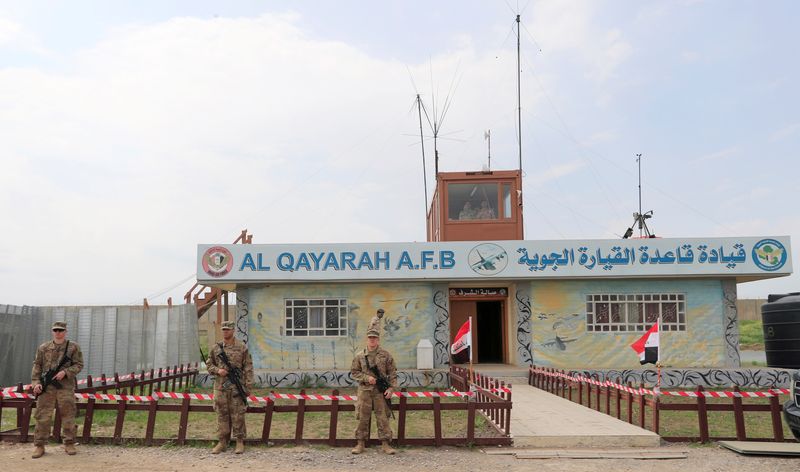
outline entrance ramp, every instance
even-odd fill
[[[512,395],[511,431],[515,448],[604,448],[659,447],[661,438],[656,434],[547,392],[522,383],[513,384]]]

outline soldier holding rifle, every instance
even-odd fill
[[[53,411],[57,404],[61,417],[65,452],[69,455],[76,455],[75,441],[76,429],[75,421],[76,409],[75,391],[77,374],[83,369],[83,358],[79,345],[66,339],[67,327],[65,322],[57,321],[52,324],[52,340],[42,344],[37,348],[31,374],[33,394],[37,396],[36,405],[33,459],[41,458],[45,452],[45,444],[50,437]]]
[[[245,344],[234,338],[234,321],[226,321],[222,323],[223,342],[215,345],[210,354],[207,363],[208,372],[215,377],[214,386],[214,407],[217,416],[219,441],[212,450],[212,454],[217,454],[226,450],[232,434],[236,440],[235,454],[240,454],[244,452],[244,440],[246,436],[245,414],[247,406],[247,398],[253,382],[253,365],[251,356]]]
[[[369,435],[370,419],[374,410],[378,428],[379,436],[382,442],[382,451],[387,454],[394,454],[395,450],[389,445],[392,433],[388,419],[391,413],[390,400],[394,391],[397,387],[397,376],[395,363],[391,354],[380,346],[380,319],[384,313],[384,309],[379,309],[376,317],[372,318],[367,331],[367,345],[365,349],[357,354],[351,365],[351,376],[358,384],[356,411],[358,426],[355,433],[357,444],[351,452],[358,455],[364,451],[365,442]]]

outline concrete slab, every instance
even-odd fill
[[[659,447],[661,438],[656,434],[568,400],[524,384],[513,385],[512,401],[511,429],[515,448],[603,448],[636,447]]]
[[[564,450],[538,449],[521,451],[515,455],[517,459],[550,459],[554,458],[567,459],[627,459],[650,460],[684,459],[688,458],[688,451],[634,449],[616,449],[612,450],[600,449],[572,449]]]
[[[757,442],[753,441],[719,441],[720,445],[741,454],[748,455],[765,455],[788,456],[800,456],[800,443]]]

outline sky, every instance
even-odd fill
[[[440,116],[439,163],[441,171],[480,170],[487,162],[486,130],[491,130],[492,169],[515,169],[518,164],[515,14],[520,13],[521,91],[525,239],[616,239],[631,225],[638,206],[636,154],[642,154],[642,206],[655,212],[649,228],[660,237],[791,236],[800,245],[800,210],[797,187],[800,118],[799,3],[792,1],[577,1],[272,1],[1,2],[0,10],[0,305],[114,305],[179,301],[194,281],[197,243],[230,243],[246,228],[256,243],[425,241],[425,174],[430,198],[434,180],[432,131],[425,123],[426,168],[423,172],[415,97],[418,93],[429,112]],[[738,285],[740,299],[800,290],[800,275]],[[796,250],[792,266],[800,267]]]

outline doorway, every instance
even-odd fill
[[[505,335],[505,299],[487,300],[456,300],[450,299],[451,314],[450,323],[450,342],[452,343],[458,331],[468,318],[472,317],[473,326],[472,331],[473,363],[505,363],[506,340]],[[469,363],[469,351],[465,350],[452,357],[452,362],[456,364]]]
[[[477,356],[480,363],[503,363],[502,302],[500,301],[487,301],[485,302],[476,302],[477,306],[477,318],[476,329],[478,337]]]

